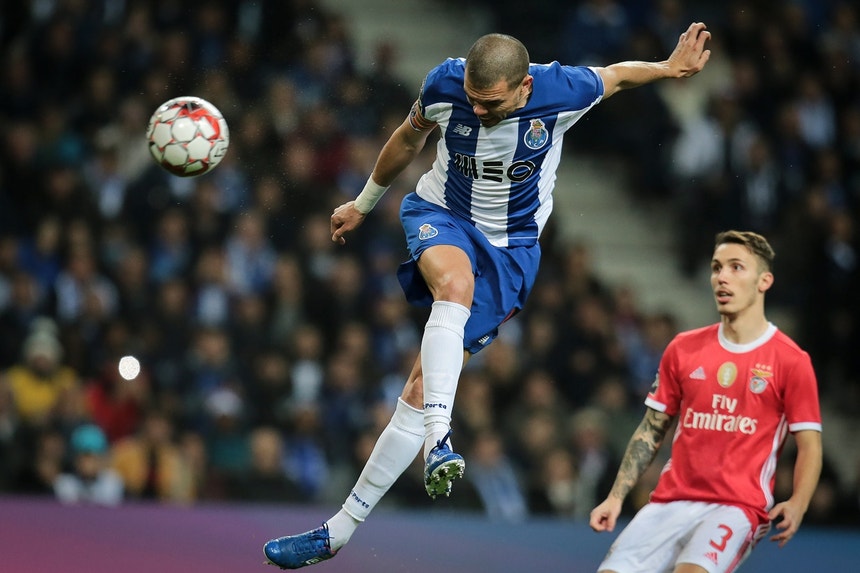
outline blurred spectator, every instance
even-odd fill
[[[103,429],[108,441],[112,443],[136,433],[140,427],[144,413],[150,402],[150,389],[147,371],[143,371],[132,379],[127,379],[121,376],[116,358],[106,360],[97,376],[87,382],[85,388],[87,408],[93,422]]]
[[[36,300],[43,301],[47,298],[61,270],[61,222],[55,217],[48,216],[39,220],[33,234],[27,237],[20,242],[18,257],[18,263],[22,270],[30,274],[37,283]]]
[[[521,431],[537,419],[542,419],[552,427],[559,429],[570,408],[557,384],[556,380],[545,371],[534,369],[527,373],[518,397],[499,420],[507,436],[515,436]],[[485,401],[492,424],[487,424],[486,428],[492,428],[496,423],[492,417],[495,411],[492,400],[492,394],[486,397],[478,395],[481,400]],[[541,449],[541,454],[547,454],[548,450]],[[457,398],[464,404],[463,396]],[[536,476],[538,468],[534,466],[535,474]],[[481,378],[478,372],[477,377]]]
[[[63,350],[60,340],[57,338],[56,327],[52,321],[43,319],[33,325],[30,333],[24,342],[22,360],[5,371],[3,375],[11,390],[17,414],[23,423],[35,427],[43,427],[57,421],[57,413],[62,401],[70,396],[80,385],[78,374],[72,369],[62,364]]]
[[[249,371],[246,375],[245,402],[248,409],[249,423],[253,426],[269,425],[278,427],[287,417],[291,399],[292,381],[290,375],[290,364],[284,353],[272,346],[264,346],[257,349],[251,358],[249,364]]]
[[[102,317],[112,316],[117,311],[118,295],[115,285],[99,271],[96,256],[88,247],[81,246],[72,250],[68,255],[66,264],[57,277],[54,290],[56,315],[61,324],[71,324],[85,316]]]
[[[112,467],[119,473],[125,486],[128,497],[135,499],[185,504],[196,500],[197,493],[188,462],[184,458],[174,436],[175,429],[172,420],[165,414],[157,410],[148,410],[137,433],[117,441],[111,448]]]
[[[143,336],[146,341],[149,362],[153,373],[153,385],[155,392],[155,398],[160,407],[167,407],[174,411],[177,404],[169,404],[178,400],[179,390],[183,382],[182,376],[187,349],[192,339],[193,325],[189,308],[190,293],[186,283],[175,278],[159,286],[154,294],[155,298],[154,307],[143,327]]]
[[[195,187],[189,202],[190,212],[194,214],[189,217],[188,225],[192,251],[196,255],[208,248],[223,244],[231,216],[226,212],[221,200],[219,188],[211,178],[206,178],[199,181]]]
[[[184,276],[192,261],[192,245],[190,239],[188,225],[188,217],[180,208],[171,208],[162,214],[159,219],[155,238],[149,250],[149,259],[150,277],[156,284],[161,283],[168,279]]]
[[[231,320],[227,328],[237,364],[237,369],[244,373],[249,370],[257,353],[268,345],[270,341],[269,332],[269,314],[266,301],[262,295],[249,293],[236,298],[231,313]]]
[[[205,432],[211,421],[210,406],[219,406],[229,404],[226,402],[209,402],[211,396],[222,389],[226,392],[218,395],[226,397],[229,392],[235,393],[233,389],[241,386],[238,367],[229,337],[225,329],[216,327],[203,327],[196,332],[187,353],[181,380],[181,385],[178,390],[182,404],[182,416],[181,421],[185,427]]]
[[[731,202],[738,206],[737,227],[754,229],[769,235],[775,234],[789,198],[787,188],[774,160],[771,143],[761,135],[756,135],[751,141],[745,162],[745,166],[734,183],[731,194]]]
[[[252,430],[249,437],[250,451],[250,461],[247,467],[242,468],[231,477],[228,490],[231,499],[249,502],[265,502],[296,503],[308,500],[301,488],[287,476],[283,469],[283,457],[284,447],[282,438],[274,427],[263,426]]]
[[[57,429],[50,427],[32,429],[24,434],[23,442],[26,454],[26,458],[21,466],[20,471],[15,477],[13,491],[23,494],[44,496],[55,495],[53,487],[56,480],[66,468],[67,454],[67,443],[66,436]]]
[[[452,441],[462,448],[471,443],[480,434],[498,427],[497,413],[498,409],[494,399],[494,390],[489,379],[481,369],[471,368],[465,368],[461,375],[457,390],[458,409],[453,413],[456,420],[453,425],[457,428],[456,434],[452,437]]]
[[[820,77],[810,71],[802,75],[799,81],[798,96],[796,102],[801,136],[808,145],[814,149],[829,147],[835,142],[836,134],[836,116],[834,107],[822,84]]]
[[[267,231],[264,226],[265,219],[256,211],[245,211],[236,217],[234,231],[228,235],[225,243],[226,269],[230,291],[240,294],[259,294],[270,287],[276,257],[276,253],[267,238]]]
[[[582,508],[578,508],[579,498],[579,487],[575,459],[570,451],[561,447],[550,450],[543,461],[542,466],[531,481],[528,491],[528,502],[531,513],[539,515],[549,515],[558,517],[573,518],[582,513]]]
[[[573,515],[586,519],[593,507],[608,494],[611,488],[620,459],[619,455],[613,451],[608,440],[609,420],[601,409],[585,407],[575,411],[570,417],[569,426],[570,437],[569,442],[576,460],[577,476],[577,492]]]
[[[112,506],[120,504],[123,499],[123,483],[118,473],[109,466],[107,438],[96,424],[86,424],[78,427],[71,434],[70,442],[72,471],[60,474],[53,483],[55,495],[60,502],[66,504],[90,504]]]
[[[627,383],[619,376],[607,376],[600,381],[594,390],[591,401],[589,405],[601,410],[610,422],[606,427],[608,446],[615,455],[620,457],[626,449],[630,437],[640,421],[641,402],[637,402],[631,393]]]
[[[502,437],[491,430],[484,430],[477,434],[469,456],[470,463],[468,479],[476,489],[488,518],[512,522],[520,521],[526,518],[528,514],[527,502],[514,465],[504,452],[504,443]]]
[[[298,325],[288,341],[288,348],[293,360],[291,371],[291,376],[293,384],[291,398],[295,403],[316,403],[321,397],[325,375],[325,366],[326,348],[322,333],[318,327],[309,323]]]
[[[25,429],[20,424],[7,379],[0,377],[0,491],[5,492],[13,490],[27,460],[27,453],[25,449]]]
[[[372,340],[372,359],[378,370],[382,372],[389,373],[398,371],[404,355],[412,356],[415,348],[420,345],[420,333],[411,319],[409,306],[405,299],[398,293],[394,294],[384,293],[374,298],[374,311],[371,318]]]
[[[149,259],[144,249],[135,245],[123,246],[114,269],[115,281],[118,291],[120,316],[131,323],[136,325],[141,323],[147,319],[154,306],[155,294],[153,290],[155,284],[148,278]]]
[[[291,209],[289,204],[290,200],[279,179],[273,176],[264,176],[255,181],[253,193],[253,203],[261,219],[261,224],[266,230],[266,234],[271,246],[280,257],[294,246],[299,223],[300,213]]]
[[[207,326],[223,326],[228,322],[233,293],[230,283],[225,249],[221,245],[215,244],[205,248],[199,253],[194,272],[195,284],[194,294],[190,310],[191,316],[197,324]]]
[[[286,254],[279,256],[274,265],[271,293],[270,327],[269,336],[274,344],[282,344],[289,340],[294,333],[306,319],[307,312],[304,304],[306,296],[305,279],[301,265],[295,256]]]
[[[25,271],[17,271],[12,274],[10,282],[9,304],[0,313],[0,371],[13,365],[20,358],[24,341],[33,324],[44,311],[44,306],[40,303],[39,286],[30,274]]]
[[[757,128],[745,115],[745,111],[739,104],[736,95],[728,90],[712,96],[707,115],[685,125],[674,145],[672,163],[673,173],[676,183],[676,203],[679,209],[679,241],[682,269],[690,274],[695,271],[694,264],[701,259],[701,249],[707,249],[707,241],[715,235],[718,230],[734,228],[740,223],[735,217],[737,210],[729,199],[730,186],[734,177],[743,171]]]
[[[282,467],[305,500],[318,500],[328,485],[328,481],[331,471],[326,452],[320,407],[310,403],[296,403],[290,409],[285,426],[288,430],[287,436],[283,443],[283,450],[281,460]]]
[[[333,459],[348,459],[350,444],[356,438],[366,421],[367,412],[365,407],[366,395],[361,365],[345,351],[340,351],[328,360],[321,397],[325,407],[321,413],[323,434],[326,440],[326,448]]]
[[[564,429],[559,422],[551,413],[544,411],[534,411],[527,415],[520,424],[516,426],[515,433],[511,438],[511,455],[524,475],[538,476],[545,460],[554,449],[564,445]]]
[[[564,63],[571,65],[605,65],[609,62],[617,61],[630,31],[630,25],[624,3],[613,0],[584,0],[570,8],[563,20],[559,47]]]
[[[233,389],[222,387],[209,392],[205,400],[199,428],[206,447],[209,472],[214,479],[228,480],[230,476],[240,471],[247,466],[251,458],[248,430],[246,426],[246,407],[241,397]]]
[[[640,335],[635,342],[626,348],[630,382],[629,391],[637,405],[643,401],[653,384],[663,352],[670,341],[678,332],[678,327],[674,316],[665,312],[659,312],[645,316],[639,328]]]

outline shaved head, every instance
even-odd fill
[[[495,85],[501,80],[505,80],[510,87],[514,87],[527,75],[530,60],[527,49],[520,41],[509,35],[494,33],[480,37],[473,45],[466,56],[466,71],[471,85],[478,89],[486,89]]]

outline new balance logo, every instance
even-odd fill
[[[461,124],[457,124],[452,131],[453,133],[467,137],[471,134],[472,128]]]
[[[701,380],[706,380],[705,370],[700,366],[692,372],[689,376],[690,379]]]

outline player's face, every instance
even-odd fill
[[[721,315],[736,315],[756,305],[763,304],[763,294],[771,284],[772,276],[771,272],[762,272],[759,268],[757,259],[744,245],[729,243],[718,246],[715,250],[711,264],[711,284],[718,310]]]
[[[464,88],[468,100],[473,107],[473,111],[485,127],[491,127],[496,125],[504,119],[511,113],[525,106],[532,89],[532,77],[528,75],[511,89],[507,81],[501,80],[493,86],[487,89],[477,89],[470,85],[467,72],[464,83]]]

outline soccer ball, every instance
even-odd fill
[[[229,148],[229,130],[225,119],[216,107],[202,98],[190,96],[173,98],[158,107],[151,117],[146,132],[150,151],[156,162],[172,174],[183,177],[199,176],[210,171],[219,164]]]

